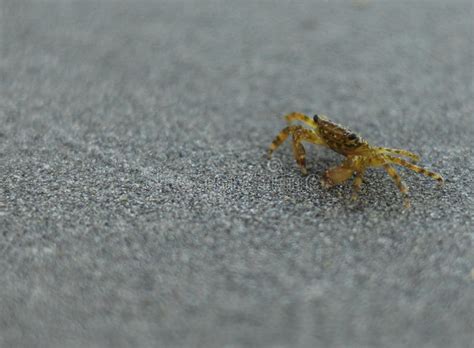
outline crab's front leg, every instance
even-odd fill
[[[358,198],[358,194],[361,188],[363,181],[363,179],[364,171],[362,170],[356,172],[356,176],[353,183],[353,187],[352,200],[356,200]]]
[[[356,200],[357,198],[363,182],[363,177],[365,170],[365,164],[362,158],[354,157],[356,158],[350,158],[345,161],[339,166],[331,168],[325,172],[324,176],[321,182],[324,188],[328,188],[342,183],[350,178],[355,174],[355,178],[353,182],[353,187],[352,200]]]
[[[329,188],[335,185],[341,184],[353,176],[356,168],[355,168],[352,160],[348,159],[341,164],[341,165],[328,169],[325,173],[321,182],[324,188]]]

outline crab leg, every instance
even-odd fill
[[[302,171],[303,175],[307,175],[307,170],[305,164],[305,157],[306,155],[305,150],[301,142],[304,141],[320,145],[324,143],[321,139],[316,133],[311,130],[302,128],[296,130],[293,134],[293,146],[295,158]]]
[[[293,113],[287,114],[285,117],[285,118],[289,123],[293,121],[299,121],[303,122],[308,125],[312,127],[312,128],[316,128],[317,126],[313,119],[303,114],[294,112]]]
[[[363,178],[364,172],[362,171],[357,171],[356,174],[356,176],[353,182],[353,188],[352,199],[355,200],[357,199],[359,191],[360,191],[363,182]]]
[[[303,175],[307,175],[308,173],[306,167],[306,159],[305,161],[306,156],[306,152],[302,144],[298,140],[296,133],[294,133],[293,136],[293,144],[292,142],[293,148],[294,156],[297,163],[300,167]]]
[[[271,144],[269,149],[268,150],[268,156],[270,157],[275,150],[286,140],[289,135],[299,129],[305,129],[301,126],[288,126],[281,130],[274,139]]]
[[[408,190],[397,171],[390,165],[388,164],[384,164],[383,166],[386,171],[393,180],[397,186],[399,190],[404,196],[404,205],[407,209],[410,205],[408,193]]]
[[[323,178],[321,182],[324,187],[327,188],[340,184],[349,179],[354,173],[355,169],[352,164],[352,161],[346,159],[341,165],[328,169],[325,173]]]
[[[382,147],[380,147],[376,148],[384,153],[390,153],[399,155],[410,158],[411,159],[415,162],[414,163],[418,162],[420,159],[421,158],[417,155],[411,152],[406,150],[390,148]]]
[[[389,160],[387,161],[407,168],[411,170],[424,175],[432,178],[438,181],[439,184],[442,184],[444,181],[443,177],[439,174],[428,170],[422,167],[413,164],[408,162],[405,160],[400,158],[387,155],[383,157]]]

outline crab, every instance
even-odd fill
[[[404,197],[404,206],[409,208],[410,204],[408,189],[393,165],[398,165],[436,180],[441,186],[444,182],[443,177],[439,174],[414,164],[420,160],[419,156],[407,150],[373,146],[357,134],[346,128],[329,120],[325,115],[316,115],[312,118],[301,113],[294,112],[285,116],[289,125],[281,130],[272,142],[268,151],[268,157],[291,135],[293,140],[292,145],[295,159],[303,175],[307,175],[305,150],[302,141],[324,146],[346,157],[342,164],[331,168],[326,171],[321,182],[324,188],[328,188],[342,183],[354,176],[352,199],[356,200],[362,185],[365,171],[370,167],[382,167],[393,180]],[[311,127],[309,129],[302,126],[291,124],[295,121],[299,121]]]

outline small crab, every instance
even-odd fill
[[[334,151],[346,157],[343,163],[326,171],[321,182],[323,186],[327,188],[342,183],[355,175],[352,198],[356,199],[361,187],[365,170],[370,167],[383,167],[395,183],[404,196],[404,207],[409,207],[408,189],[395,169],[392,165],[399,165],[437,180],[439,184],[443,184],[444,180],[440,174],[428,170],[414,164],[419,161],[420,157],[414,153],[404,150],[372,146],[365,140],[353,132],[342,126],[332,122],[324,115],[316,115],[312,118],[300,113],[294,112],[284,116],[290,125],[280,131],[271,144],[268,152],[269,158],[274,150],[283,143],[288,136],[292,135],[294,156],[304,175],[308,175],[305,160],[305,150],[302,144],[303,141],[328,147]],[[311,127],[311,130],[300,125],[291,125],[291,121],[300,121]],[[410,158],[411,163],[401,157]]]

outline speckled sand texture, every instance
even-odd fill
[[[474,347],[474,82],[474,14],[472,1],[332,1],[176,0],[148,1],[2,0],[0,8],[0,347],[265,347]],[[350,203],[351,185],[323,190],[318,180],[326,169],[342,161],[340,156],[326,149],[308,146],[309,178],[302,178],[292,157],[290,143],[278,150],[270,164],[262,158],[273,137],[285,125],[282,116],[289,111],[324,114],[362,134],[373,144],[403,148],[422,154],[422,164],[446,177],[443,189],[429,179],[400,168],[412,195],[412,209],[404,212],[402,197],[388,176],[380,170],[369,170],[358,203]]]

